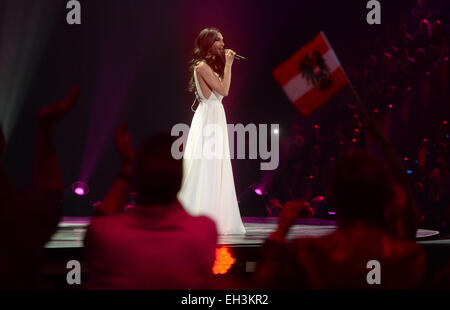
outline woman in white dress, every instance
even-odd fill
[[[229,94],[231,79],[231,69],[235,54],[231,49],[224,50],[224,42],[223,37],[219,30],[214,28],[206,28],[200,32],[196,40],[191,69],[192,75],[190,90],[195,92],[199,104],[195,112],[184,151],[183,164],[183,182],[178,197],[189,214],[196,215],[205,215],[213,219],[216,223],[219,234],[245,234],[245,230],[240,214],[236,196],[228,142],[227,124],[222,99]]]

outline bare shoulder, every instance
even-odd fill
[[[197,73],[203,74],[201,75],[210,74],[212,72],[212,68],[204,61],[199,61],[195,67]]]

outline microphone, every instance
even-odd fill
[[[242,56],[238,54],[235,54],[234,58],[237,60],[246,60],[246,57]]]

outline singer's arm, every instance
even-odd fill
[[[210,66],[203,62],[199,64],[196,70],[198,75],[209,87],[211,89],[223,96],[228,96],[229,91],[231,82],[231,69],[232,63],[225,63],[224,74],[222,81],[216,76]]]

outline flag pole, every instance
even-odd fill
[[[348,78],[346,74],[345,74],[350,84],[351,89],[354,96],[360,108],[361,113],[366,120],[370,119],[369,118],[369,115],[364,105],[363,104],[358,92],[357,92],[352,83]]]
[[[337,55],[333,50],[334,55],[338,62],[340,67],[342,67],[342,70],[349,84],[353,94],[360,108],[362,114],[367,121],[369,119],[369,115],[363,104],[361,99],[352,82],[349,78]],[[327,37],[323,31],[320,32],[326,42],[328,46],[332,46],[329,41]]]

